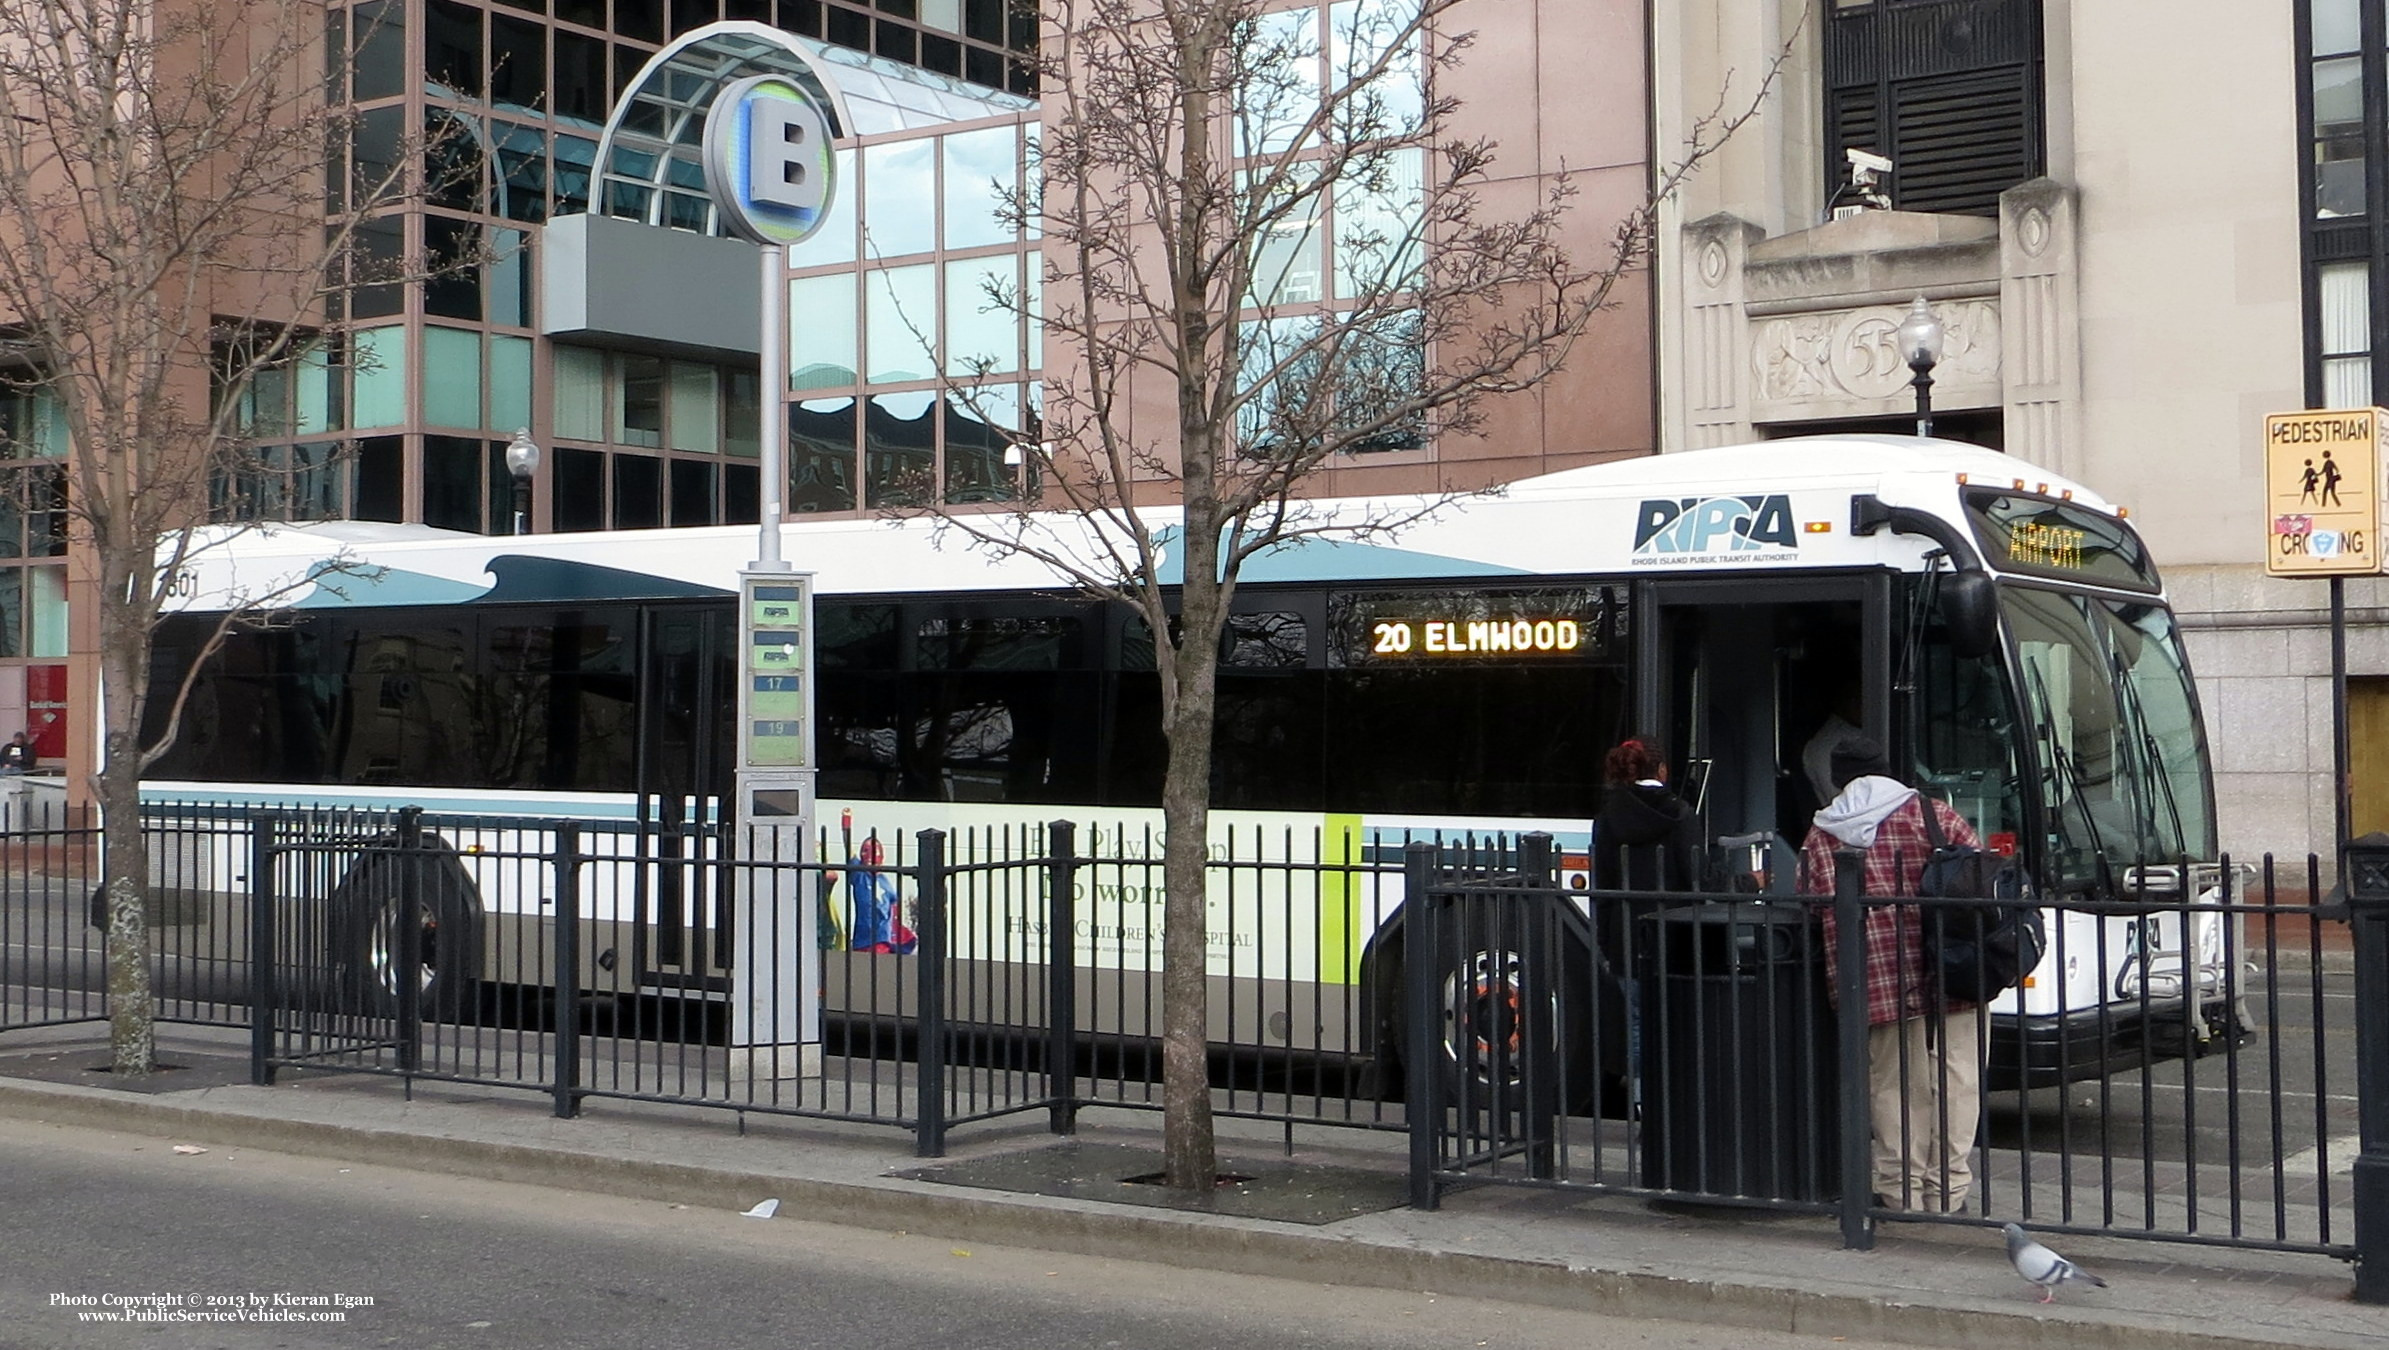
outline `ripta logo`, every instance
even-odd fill
[[[1638,555],[1685,554],[1764,551],[1771,548],[1797,549],[1798,541],[1786,494],[1645,500],[1640,504],[1633,552]]]

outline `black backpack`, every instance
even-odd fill
[[[2028,888],[2022,870],[2010,860],[1975,846],[1948,842],[1941,829],[1935,802],[1921,795],[1916,800],[1932,850],[1917,886],[1920,897],[1980,903],[1925,906],[1924,947],[1927,968],[1946,1001],[1981,1004],[2016,986],[2041,960],[2047,945],[2042,915],[2026,899]]]

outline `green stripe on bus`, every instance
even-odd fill
[[[1320,862],[1333,870],[1325,872],[1320,890],[1319,937],[1319,982],[1331,985],[1356,985],[1366,934],[1355,935],[1359,920],[1359,891],[1353,866],[1359,862],[1362,851],[1362,818],[1357,814],[1328,814],[1324,819]]]

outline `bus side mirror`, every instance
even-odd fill
[[[1940,587],[1940,607],[1953,651],[1962,658],[1975,659],[1993,655],[1999,647],[1996,593],[1994,584],[1986,572],[1969,568],[1944,577]]]

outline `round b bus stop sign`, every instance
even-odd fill
[[[2320,577],[2375,574],[2383,571],[2383,550],[2379,537],[2382,491],[2382,435],[2389,430],[2389,413],[2377,408],[2279,413],[2265,419],[2268,538],[2265,564],[2270,575]]]

